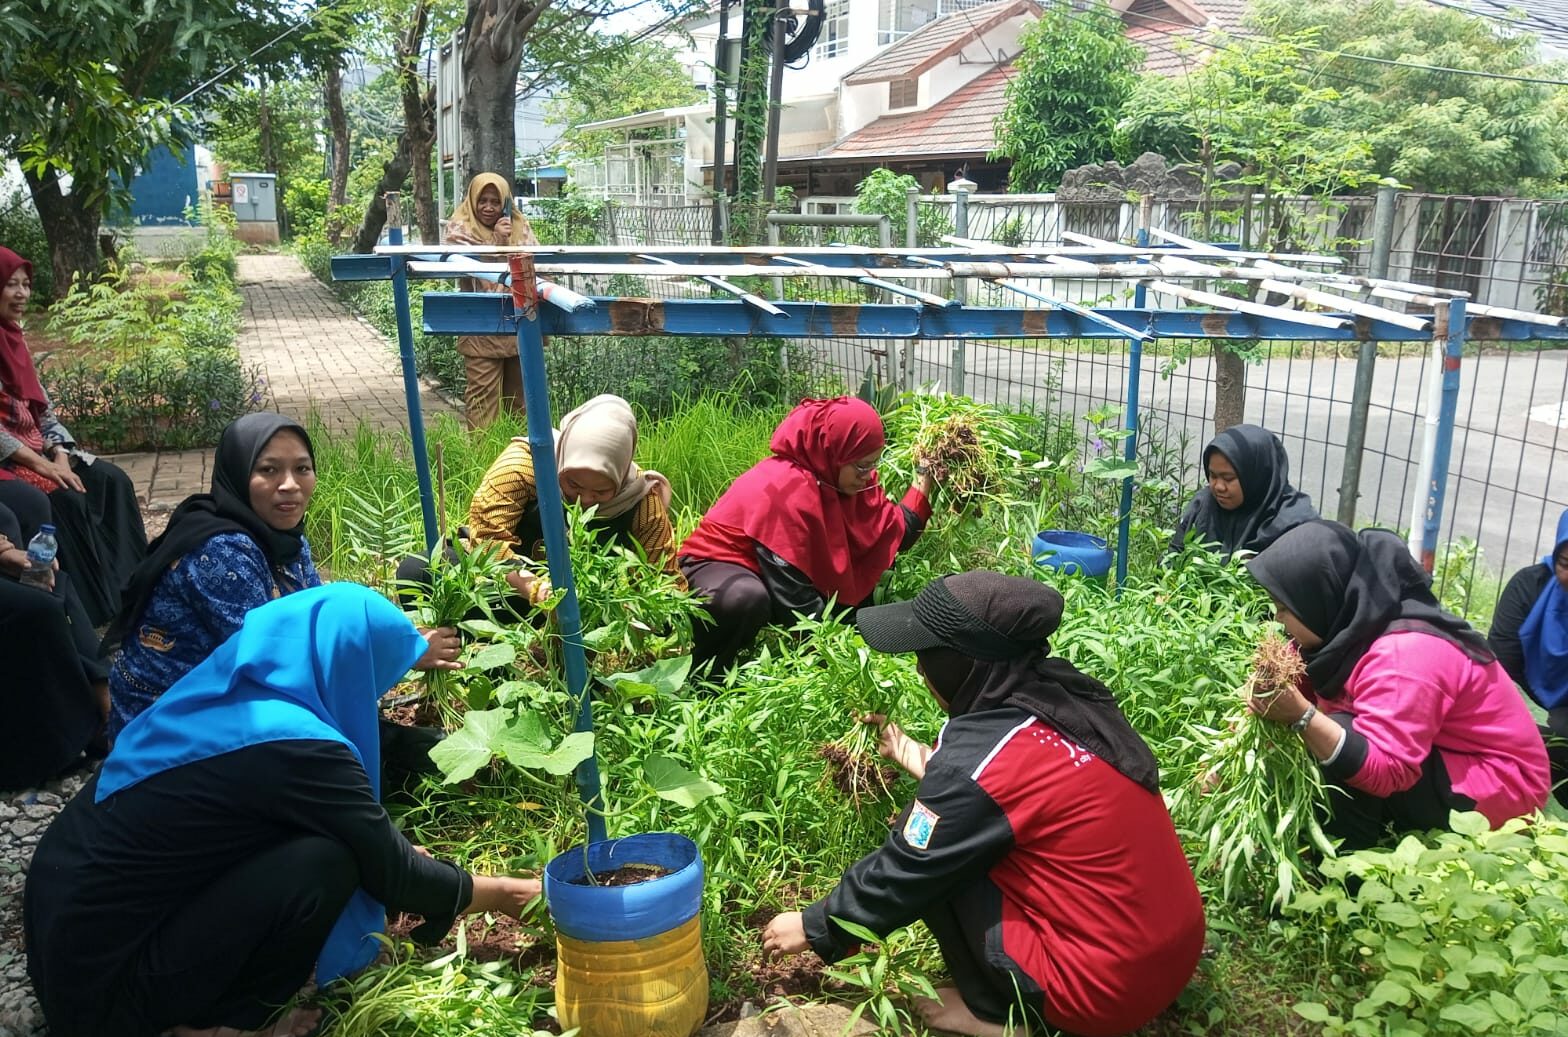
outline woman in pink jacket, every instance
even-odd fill
[[[1350,850],[1385,843],[1398,833],[1448,827],[1450,810],[1479,811],[1495,826],[1543,807],[1551,784],[1545,746],[1524,703],[1482,635],[1438,605],[1427,579],[1396,534],[1383,530],[1352,531],[1336,522],[1317,521],[1296,527],[1246,564],[1275,601],[1279,619],[1300,650],[1308,671],[1304,687],[1249,704],[1255,713],[1298,732],[1336,790],[1330,794],[1331,819],[1324,829]]]

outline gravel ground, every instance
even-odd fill
[[[34,849],[51,820],[86,782],[90,772],[81,768],[38,789],[8,793],[0,801],[0,1037],[30,1037],[47,1033],[27,976],[22,941],[21,903],[24,880]]]

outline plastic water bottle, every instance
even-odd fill
[[[47,590],[51,588],[53,580],[53,564],[58,548],[54,526],[49,524],[41,524],[38,532],[27,545],[27,564],[19,579],[22,584]]]

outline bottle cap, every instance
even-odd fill
[[[39,529],[39,533],[44,534],[53,535],[56,531],[56,527],[51,524],[40,524]]]

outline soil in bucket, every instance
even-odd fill
[[[580,876],[569,880],[572,884],[588,886],[624,887],[654,880],[670,874],[670,870],[661,866],[649,864],[630,863],[611,870],[602,871],[593,873],[592,877]]]

